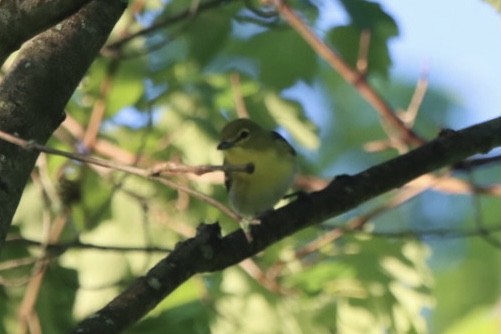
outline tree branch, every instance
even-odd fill
[[[159,20],[148,27],[133,33],[131,33],[112,43],[106,46],[105,52],[111,54],[116,54],[125,45],[136,38],[151,34],[161,29],[164,29],[171,25],[194,17],[207,10],[217,8],[226,4],[234,0],[209,0],[207,1],[200,1],[194,2],[186,9],[177,13]],[[198,3],[194,7],[193,3]]]
[[[120,0],[93,0],[56,26],[38,35],[23,46],[13,64],[0,84],[0,130],[44,143],[65,117],[63,109],[76,87],[107,38],[112,28],[124,9]],[[6,234],[27,179],[34,165],[38,152],[20,150],[17,146],[1,141],[0,146],[0,208],[0,249],[2,248]]]
[[[129,246],[131,247],[119,246],[99,245],[82,242],[79,240],[75,240],[71,242],[57,243],[50,242],[45,244],[41,241],[32,240],[20,237],[15,237],[6,240],[6,244],[20,244],[30,246],[34,246],[43,247],[49,251],[50,251],[51,255],[56,254],[61,254],[70,249],[93,250],[108,251],[124,253],[125,252],[140,252],[151,253],[156,252],[167,253],[173,250],[163,247],[149,246],[139,247]]]
[[[22,43],[44,30],[55,25],[63,19],[76,12],[80,7],[91,0],[54,0],[50,1],[42,0],[25,0],[21,1],[15,0],[5,0],[1,2],[2,10],[2,18],[0,21],[0,64],[3,64],[5,60],[9,55],[20,47]]]
[[[253,168],[253,164],[237,165],[208,165],[190,166],[173,162],[165,162],[157,164],[149,169],[145,169],[134,166],[126,165],[112,161],[100,159],[95,157],[63,151],[44,146],[32,141],[22,139],[0,130],[0,139],[18,146],[28,151],[33,150],[59,156],[93,165],[112,169],[141,177],[152,179],[156,179],[161,183],[172,189],[191,195],[215,207],[232,219],[239,222],[242,218],[233,210],[213,198],[191,188],[177,183],[164,176],[183,173],[192,173],[198,175],[216,171],[229,171],[247,173],[252,173]]]
[[[352,209],[366,201],[405,184],[418,176],[455,163],[477,153],[484,153],[501,144],[501,117],[458,131],[443,131],[438,138],[408,153],[354,175],[337,177],[323,190],[301,196],[295,202],[261,217],[261,224],[251,226],[253,241],[248,243],[242,231],[237,231],[224,237],[220,237],[218,224],[200,225],[196,236],[181,243],[166,257],[157,264],[144,276],[137,279],[123,292],[103,308],[78,324],[73,333],[117,333],[137,321],[180,285],[196,273],[212,272],[224,269],[254,255],[279,240],[300,230],[318,223]]]
[[[391,106],[367,81],[363,74],[349,66],[344,59],[340,56],[318,37],[314,33],[284,0],[272,0],[273,3],[279,13],[300,36],[309,44],[311,48],[331,66],[346,82],[354,86],[362,97],[377,111],[382,121],[398,134],[398,139],[407,144],[416,146],[424,144],[424,140],[411,130],[404,123],[395,113]]]

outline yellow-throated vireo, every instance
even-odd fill
[[[231,205],[244,219],[243,225],[246,236],[250,237],[245,229],[249,223],[259,223],[255,218],[273,207],[284,195],[291,186],[297,169],[296,154],[291,145],[277,132],[264,129],[249,119],[242,118],[229,122],[222,130],[220,136],[220,142],[216,149],[224,151],[224,165],[239,166],[249,165],[248,171],[225,171],[225,184],[228,191]]]

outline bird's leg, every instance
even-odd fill
[[[257,218],[248,216],[246,217],[242,217],[240,224],[243,231],[247,240],[249,243],[253,241],[253,239],[250,228],[250,225],[257,225],[261,223],[261,220]]]
[[[287,199],[294,198],[294,197],[299,200],[306,197],[309,197],[309,194],[306,192],[302,190],[299,190],[283,196],[282,199]]]

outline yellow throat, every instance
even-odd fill
[[[227,124],[221,132],[220,141],[218,149],[223,151],[225,165],[240,165],[253,164],[252,172],[225,172],[225,182],[229,195],[230,203],[238,213],[246,217],[255,217],[272,208],[285,194],[292,184],[297,169],[296,156],[294,150],[285,139],[275,132],[265,130],[249,119],[237,119]]]

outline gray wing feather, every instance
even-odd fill
[[[282,145],[291,155],[295,156],[296,154],[296,153],[293,147],[288,143],[286,139],[281,136],[278,132],[272,131],[272,136],[274,140],[280,142]]]
[[[232,182],[231,173],[227,171],[225,171],[224,174],[225,177],[224,182],[226,189],[229,193],[230,187],[231,189]],[[224,159],[223,165],[228,165],[227,161],[225,160]]]

